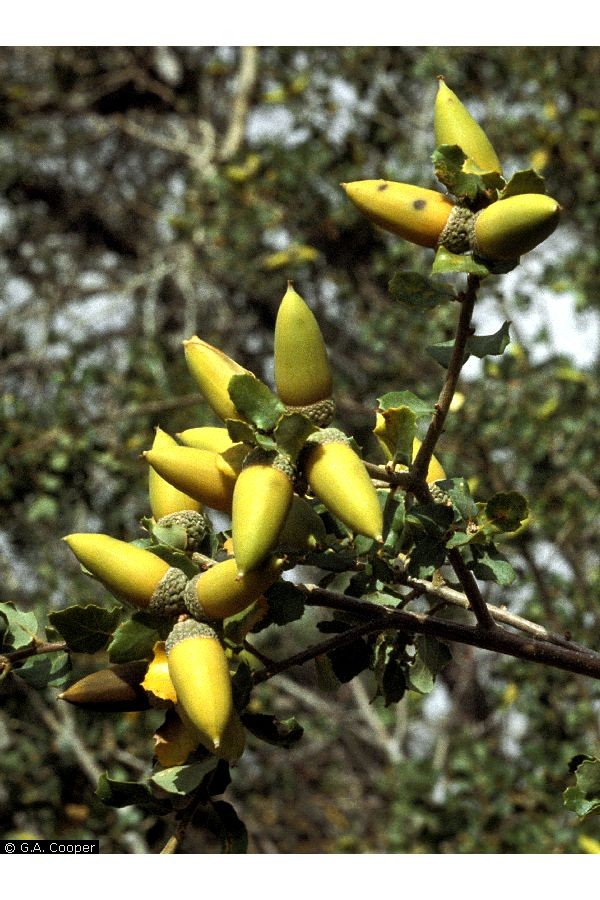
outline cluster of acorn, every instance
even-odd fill
[[[561,209],[557,202],[543,193],[523,193],[506,196],[476,210],[463,201],[455,202],[446,194],[416,186],[379,179],[373,179],[343,184],[346,193],[359,210],[380,227],[416,244],[434,249],[442,247],[455,254],[469,253],[491,264],[513,262],[543,241],[556,229]],[[487,135],[441,77],[434,109],[434,129],[437,146],[459,147],[464,153],[463,172],[475,175],[502,175],[502,166]]]
[[[325,541],[325,527],[313,504],[319,502],[353,533],[383,541],[383,513],[374,487],[363,462],[344,433],[330,426],[334,413],[331,375],[322,334],[313,313],[290,284],[277,313],[274,341],[274,379],[283,417],[300,417],[307,425],[299,453],[282,452],[275,441],[252,441],[253,431],[234,403],[233,378],[254,376],[219,350],[195,336],[184,343],[187,364],[207,402],[224,425],[188,429],[174,438],[158,428],[152,448],[143,454],[149,465],[150,506],[156,525],[177,525],[186,532],[186,552],[194,554],[210,528],[203,507],[230,514],[233,556],[206,565],[193,579],[149,550],[100,534],[71,534],[64,539],[85,569],[120,599],[136,607],[170,617],[174,624],[163,649],[155,650],[155,659],[134,676],[109,675],[113,684],[135,692],[145,686],[173,702],[187,736],[183,757],[198,744],[233,762],[244,748],[244,730],[234,708],[228,658],[218,634],[220,622],[249,608],[281,575],[287,563],[285,547],[310,551]],[[394,182],[370,180],[343,185],[350,199],[376,224],[422,246],[445,247],[453,253],[471,252],[486,260],[514,260],[538,244],[556,228],[560,209],[556,202],[542,194],[522,194],[495,200],[477,211],[438,192]],[[438,145],[459,146],[465,156],[463,171],[478,174],[501,173],[500,162],[486,135],[442,79],[435,105],[435,132]],[[382,461],[391,461],[396,451],[395,418],[387,410],[378,414],[373,436]],[[62,698],[81,704],[97,690],[93,675],[71,687]],[[433,457],[426,477],[429,483],[446,477],[441,466]]]

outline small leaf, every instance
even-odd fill
[[[390,551],[394,550],[401,538],[404,531],[406,507],[404,494],[398,492],[392,493],[388,493],[384,509],[384,529],[385,539],[384,548]]]
[[[384,423],[384,431],[379,431],[381,425],[377,425],[377,432],[382,438],[392,454],[392,462],[395,464],[399,463],[408,467],[412,461],[416,414],[407,406],[389,407],[381,413]]]
[[[427,578],[431,576],[435,570],[439,568],[444,564],[446,556],[444,542],[431,536],[426,536],[418,541],[411,553],[408,569],[409,574],[419,578]]]
[[[149,665],[143,681],[141,685],[145,690],[151,693],[157,698],[177,703],[177,695],[169,674],[167,657],[164,642],[158,642],[154,645],[153,652],[153,658]]]
[[[442,504],[434,503],[418,504],[411,508],[406,517],[406,522],[423,530],[430,536],[434,537],[438,540],[443,537],[453,522],[453,512],[451,507]]]
[[[236,710],[240,711],[244,710],[250,700],[251,692],[253,687],[252,672],[250,668],[245,662],[241,662],[238,667],[232,678],[232,686],[233,704]]]
[[[27,612],[17,609],[11,601],[0,603],[0,612],[7,621],[8,626],[5,632],[5,640],[12,649],[20,649],[30,645],[34,642],[37,633],[38,625],[36,617],[33,612]]]
[[[577,768],[575,772],[576,780],[576,785],[566,789],[563,795],[564,799],[564,804],[567,808],[581,817],[586,817],[600,812],[600,760],[596,758],[586,758]]]
[[[211,804],[212,808],[210,817],[206,820],[205,826],[221,840],[221,849],[222,853],[242,854],[247,852],[248,836],[244,823],[240,820],[232,805],[224,801],[216,801]]]
[[[456,254],[452,253],[444,247],[439,247],[437,251],[433,262],[431,271],[433,275],[452,274],[471,274],[483,278],[490,274],[490,269],[480,261],[475,259],[469,254]]]
[[[535,193],[545,194],[545,183],[543,177],[531,169],[514,173],[501,193],[500,199],[505,199],[508,197],[526,193],[530,194]]]
[[[463,364],[471,354],[481,359],[487,355],[501,355],[510,342],[509,328],[510,322],[505,322],[498,331],[490,335],[475,335],[468,338],[463,356]],[[447,368],[451,359],[454,347],[454,341],[449,341],[427,347],[427,351],[438,363]]]
[[[160,617],[141,612],[135,614],[127,621],[118,627],[108,648],[109,660],[114,663],[122,663],[152,658],[154,646],[158,641],[165,640],[171,628],[171,623]]]
[[[281,626],[297,620],[303,616],[305,607],[304,602],[304,595],[302,591],[291,583],[286,581],[278,581],[265,592],[269,607],[269,622]]]
[[[422,400],[410,391],[396,391],[387,393],[378,399],[378,410],[384,412],[389,409],[406,407],[413,412],[416,418],[433,415],[434,407],[432,404]]]
[[[147,784],[136,782],[124,782],[109,778],[105,772],[99,779],[95,795],[105,804],[112,807],[121,808],[134,805],[155,815],[163,815],[172,811],[171,804],[156,799],[152,794]]]
[[[417,656],[408,669],[408,676],[410,688],[421,694],[425,695],[431,693],[435,685],[435,679],[431,671],[421,657]]]
[[[456,295],[453,290],[441,284],[437,284],[431,281],[427,277],[415,272],[396,272],[390,281],[388,286],[392,299],[420,309],[429,309],[456,299]]]
[[[41,690],[48,686],[59,687],[63,686],[69,678],[72,668],[69,654],[62,652],[45,654],[28,658],[23,665],[16,670],[20,678],[32,687]]]
[[[479,193],[485,193],[487,187],[480,176],[464,172],[462,167],[467,157],[458,145],[442,145],[433,152],[432,157],[436,178],[447,187],[449,191],[459,198],[475,199]]]
[[[317,426],[302,414],[298,413],[284,414],[276,426],[274,433],[274,437],[279,451],[285,454],[295,463],[301,450],[310,434],[317,430]]]
[[[426,635],[419,635],[415,641],[415,645],[417,652],[425,664],[435,676],[452,660],[451,652],[446,644],[433,637]]]
[[[152,534],[158,543],[180,551],[185,551],[188,541],[186,529],[181,526],[174,524],[168,525],[157,525],[153,527]]]
[[[184,552],[166,544],[153,542],[146,548],[173,567],[178,568],[189,578],[192,578],[199,573],[199,568],[194,564]]]
[[[175,766],[156,772],[150,779],[151,783],[168,793],[184,796],[194,791],[201,783],[206,776],[215,769],[218,761],[216,757],[209,757],[201,761],[184,765]]]
[[[257,429],[268,432],[273,430],[279,419],[285,412],[285,406],[269,389],[265,384],[251,374],[233,375],[229,383],[228,389],[230,397],[236,408],[243,416],[255,425]]]
[[[268,603],[265,597],[260,597],[243,610],[237,614],[226,618],[223,623],[223,634],[226,640],[235,646],[242,644],[244,639],[255,627],[259,623],[268,616],[269,610]]]
[[[228,419],[226,422],[226,426],[231,440],[235,443],[244,443],[251,446],[256,443],[256,439],[254,429],[246,422],[239,420]]]
[[[322,552],[306,554],[305,559],[306,566],[314,566],[332,572],[343,572],[354,567],[356,561],[357,555],[352,548],[346,548],[342,547],[339,551],[330,550]]]
[[[335,675],[342,684],[350,681],[365,669],[369,667],[371,656],[369,649],[366,643],[362,638],[358,638],[350,643],[332,650],[327,654],[332,666]]]
[[[486,504],[486,514],[489,520],[502,532],[510,532],[518,529],[529,514],[529,509],[526,497],[515,491],[496,493]]]
[[[154,754],[160,765],[166,768],[183,765],[191,754],[198,748],[198,739],[185,725],[173,709],[168,709],[166,715],[165,720],[154,734]]]
[[[377,639],[374,656],[374,671],[377,684],[377,695],[382,696],[386,707],[401,700],[405,693],[407,686],[406,669],[407,665],[406,650],[406,642],[407,636],[397,634],[393,636],[383,635]]]
[[[509,586],[514,581],[516,574],[512,566],[506,558],[491,544],[484,545],[482,549],[472,544],[471,547],[476,553],[475,562],[472,568],[475,576],[483,580],[492,581],[502,586]]]
[[[478,509],[470,493],[468,482],[463,477],[442,480],[436,484],[450,499],[454,508],[458,514],[459,518],[465,521],[470,521],[476,519],[478,514]]]
[[[242,723],[253,735],[269,744],[288,749],[295,745],[302,737],[304,730],[299,724],[294,717],[279,721],[274,715],[244,712],[241,717]]]
[[[118,606],[109,609],[93,604],[71,606],[59,611],[49,612],[48,616],[49,620],[67,643],[69,649],[74,652],[93,654],[106,648],[113,635],[123,611]]]

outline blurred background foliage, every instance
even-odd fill
[[[508,173],[534,167],[565,210],[559,230],[510,275],[486,280],[474,320],[484,334],[510,318],[512,343],[502,358],[468,362],[457,407],[437,449],[448,474],[467,476],[477,500],[511,488],[527,494],[533,513],[531,527],[504,547],[520,577],[510,589],[486,586],[487,598],[597,648],[600,415],[597,398],[600,297],[600,115],[597,102],[600,49],[569,47],[263,47],[5,47],[0,50],[0,499],[1,599],[43,614],[73,602],[112,602],[82,575],[60,538],[68,532],[93,530],[132,540],[148,510],[146,469],[140,458],[158,424],[171,433],[211,421],[184,364],[180,341],[196,332],[270,383],[274,318],[289,277],[315,311],[327,341],[335,373],[339,425],[363,441],[374,423],[375,399],[387,391],[408,389],[431,402],[438,394],[443,372],[424,348],[452,336],[455,309],[439,307],[424,314],[390,301],[386,283],[398,268],[427,272],[432,254],[374,229],[347,202],[339,182],[380,176],[436,188],[430,163],[436,75],[441,74],[485,127]],[[310,666],[274,679],[256,691],[255,708],[299,717],[307,733],[296,749],[285,751],[250,742],[227,793],[250,831],[250,852],[572,853],[600,845],[596,820],[581,823],[561,805],[572,755],[598,752],[600,687],[590,681],[458,647],[430,695],[409,694],[396,708],[369,704],[372,687],[365,675],[333,694],[322,691]],[[150,770],[153,713],[98,717],[62,709],[52,692],[13,686],[5,690],[0,715],[0,833],[101,838],[104,853],[156,852],[169,835],[164,823],[134,809],[108,810],[93,796],[99,772],[131,780]],[[276,657],[303,647],[304,622],[265,635],[262,644]],[[185,847],[192,853],[215,849],[205,834],[192,834]],[[101,659],[78,657],[74,677],[100,667]]]

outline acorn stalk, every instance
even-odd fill
[[[298,407],[311,405],[330,398],[332,391],[332,378],[327,356],[326,346],[316,318],[301,296],[294,290],[292,283],[288,281],[288,288],[282,300],[277,314],[274,337],[274,374],[276,389],[282,402],[289,406]]]
[[[181,570],[172,567],[152,552],[104,534],[76,533],[63,538],[80,563],[116,597],[136,607],[166,614],[174,614],[183,610],[183,593],[187,584],[187,578]]]
[[[160,476],[156,470],[150,468],[148,472],[149,500],[153,518],[157,520],[167,515],[185,510],[202,511],[202,503],[181,491]],[[160,451],[178,445],[173,437],[157,427],[155,433],[152,450]]]
[[[319,498],[326,508],[352,531],[382,542],[383,516],[376,491],[362,461],[352,448],[349,439],[337,429],[329,428],[313,434],[308,438],[303,463],[303,470],[312,492]]]
[[[281,454],[274,455],[258,450],[250,453],[235,484],[232,505],[232,531],[233,547],[239,575],[243,575],[257,568],[274,548],[292,503],[294,470],[289,460]]]
[[[496,153],[488,137],[456,95],[446,84],[441,76],[434,107],[434,126],[436,145],[458,145],[467,158],[463,165],[463,170],[470,173],[481,174],[494,172],[501,175],[502,169]]]
[[[233,712],[232,692],[228,661],[223,648],[214,630],[205,624],[188,619],[176,623],[166,641],[169,674],[177,695],[178,702],[193,725],[206,736],[213,750],[218,750]]]
[[[454,205],[447,196],[435,191],[412,185],[379,179],[359,181],[341,184],[347,195],[360,211],[378,226],[416,244],[436,249],[440,237],[447,224]]]
[[[228,385],[233,375],[252,374],[217,348],[194,336],[190,339],[183,342],[186,361],[190,372],[194,378],[205,398],[217,416],[223,420],[243,418],[236,409],[228,393]]]

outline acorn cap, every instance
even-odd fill
[[[204,622],[199,622],[193,619],[186,619],[175,623],[165,642],[165,650],[168,657],[176,645],[181,641],[193,638],[207,638],[218,639],[217,635],[214,629]]]
[[[148,605],[148,611],[171,616],[177,615],[186,611],[184,600],[184,595],[188,579],[183,571],[174,567],[170,567],[157,586]]]
[[[289,413],[298,413],[304,416],[319,427],[326,428],[330,424],[334,417],[335,413],[335,402],[331,397],[311,404],[296,406],[286,404],[286,411]]]
[[[161,517],[156,523],[157,526],[179,526],[185,530],[187,538],[186,550],[191,551],[198,550],[204,539],[210,530],[210,524],[206,517],[201,513],[190,510],[183,510]]]

